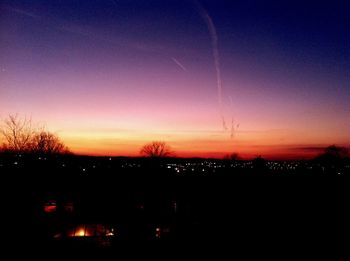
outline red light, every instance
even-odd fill
[[[47,213],[51,213],[56,211],[57,209],[56,203],[54,202],[49,202],[48,204],[47,202],[44,206],[44,211]]]

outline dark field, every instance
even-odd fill
[[[149,242],[167,244],[171,242],[230,242],[234,244],[249,245],[259,242],[283,243],[287,240],[300,243],[318,240],[325,241],[344,236],[348,222],[349,172],[347,165],[340,167],[323,166],[312,162],[263,162],[265,163],[194,159],[172,159],[160,160],[120,158],[57,157],[40,159],[25,155],[20,157],[16,156],[3,156],[1,163],[1,174],[4,184],[10,184],[6,197],[8,208],[5,212],[11,221],[12,245],[34,249],[74,249],[114,251],[126,242]]]

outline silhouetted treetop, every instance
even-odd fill
[[[322,163],[327,164],[338,164],[347,159],[348,159],[349,155],[348,149],[344,147],[339,147],[334,145],[328,146],[330,147],[325,148],[324,153],[323,153],[316,157],[316,160]]]
[[[32,152],[42,154],[56,154],[65,153],[69,152],[68,148],[64,145],[64,143],[60,140],[58,136],[50,132],[46,131],[42,131],[37,133],[36,132],[33,136],[32,141],[30,148]]]
[[[4,138],[4,144],[2,145],[2,149],[7,151],[22,152],[27,151],[30,145],[34,132],[32,127],[32,123],[31,119],[25,118],[21,118],[17,115],[9,115],[8,118],[4,119],[0,127],[0,132]]]
[[[52,154],[60,154],[69,152],[68,148],[64,144],[57,135],[43,129],[34,128],[31,119],[26,118],[22,118],[17,115],[10,115],[0,123],[0,133],[3,138],[3,144],[1,144],[0,151],[6,152],[21,153],[29,153]]]
[[[173,153],[170,146],[165,143],[166,142],[158,141],[153,141],[153,142],[146,144],[142,147],[140,151],[141,155],[143,155],[149,157],[168,157],[172,155],[173,155]]]
[[[338,147],[334,145],[330,145],[332,146],[327,147],[324,154],[331,155],[334,157],[342,159],[347,157],[349,155],[348,150],[344,147]]]

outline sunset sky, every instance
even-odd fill
[[[166,141],[180,157],[219,157],[235,151],[245,158],[259,156],[273,159],[309,158],[319,153],[319,149],[332,144],[350,147],[350,5],[343,1],[300,1],[198,0],[102,0],[98,1],[76,0],[0,0],[0,118],[12,114],[32,117],[33,121],[45,125],[51,131],[59,135],[72,151],[78,154],[139,156],[140,147],[149,141],[158,140]]]

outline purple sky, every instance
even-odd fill
[[[128,0],[102,1],[4,1],[0,5],[0,117],[4,118],[9,114],[29,115],[37,122],[58,134],[74,152],[95,155],[138,155],[140,147],[145,143],[154,140],[166,140],[180,156],[205,156],[222,157],[225,153],[237,152],[246,157],[261,155],[273,158],[311,157],[320,148],[332,144],[350,146],[350,72],[350,22],[347,4],[333,1],[323,3],[290,1],[197,1],[132,1]],[[222,83],[221,105],[218,91],[218,70]],[[205,15],[209,16],[216,33],[208,25]],[[222,128],[224,118],[227,129]],[[212,42],[217,39],[217,46]]]

